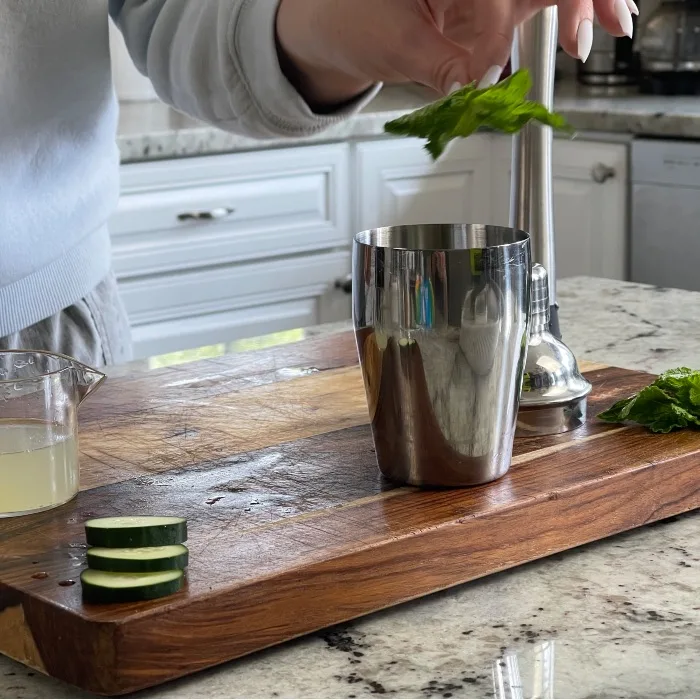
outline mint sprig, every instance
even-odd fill
[[[562,115],[551,112],[540,103],[526,99],[532,85],[529,71],[523,69],[517,71],[506,79],[488,88],[478,89],[473,83],[433,103],[385,124],[385,132],[396,135],[423,138],[427,140],[425,147],[435,161],[440,157],[451,140],[469,136],[480,128],[484,127],[510,134],[517,132],[532,120],[572,134],[572,129]]]
[[[650,385],[631,397],[617,402],[609,409],[598,416],[601,420],[612,423],[622,423],[633,422],[648,427],[652,432],[667,433],[673,430],[691,427],[696,428],[700,427],[700,372],[682,367],[663,373]]]

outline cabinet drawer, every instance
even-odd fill
[[[222,312],[148,324],[133,326],[132,333],[135,360],[157,355],[224,343],[292,329],[309,327],[318,323],[318,301],[314,297],[298,300]]]
[[[350,271],[350,251],[338,251],[311,256],[299,256],[263,262],[192,271],[136,280],[121,280],[120,290],[133,326],[224,311],[322,295],[333,285],[335,280],[345,276]]]
[[[636,182],[695,188],[700,188],[700,144],[688,141],[654,140],[636,139],[632,151],[632,179]]]
[[[348,245],[348,144],[335,144],[129,165],[122,166],[122,195],[117,211],[110,220],[114,265],[118,277],[126,278],[217,264],[223,264]]]

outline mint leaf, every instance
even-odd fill
[[[679,368],[662,374],[651,384],[632,397],[618,402],[598,416],[601,420],[612,423],[634,422],[647,427],[654,432],[666,433],[672,430],[690,427],[700,427],[700,372],[685,368]]]
[[[440,157],[452,139],[468,137],[480,128],[484,127],[510,134],[515,133],[534,120],[558,130],[572,132],[571,127],[561,115],[549,111],[542,104],[525,99],[532,86],[530,75],[527,70],[520,70],[490,88],[477,89],[474,83],[429,105],[385,124],[385,132],[396,135],[427,139],[425,147],[435,161]]]

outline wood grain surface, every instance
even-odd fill
[[[700,506],[700,432],[656,436],[637,428],[604,425],[592,418],[579,430],[566,435],[516,440],[512,470],[497,483],[463,490],[419,490],[384,482],[378,472],[352,335],[345,334],[262,352],[234,356],[110,380],[81,410],[82,491],[71,503],[47,513],[0,521],[0,651],[48,674],[101,694],[120,694],[150,686],[235,658],[308,632]],[[61,588],[58,581],[77,578],[85,564],[84,519],[136,513],[180,514],[189,520],[191,558],[186,589],[162,601],[114,606],[82,605],[79,585]],[[584,365],[593,388],[589,416],[650,382],[649,375],[597,365]],[[41,570],[47,578],[31,578]]]

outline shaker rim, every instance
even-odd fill
[[[530,236],[526,231],[516,228],[486,224],[443,223],[441,224],[420,224],[378,227],[358,232],[352,237],[355,243],[363,246],[401,251],[424,252],[449,252],[505,248],[526,244],[530,240]],[[428,241],[417,244],[410,244],[410,238]],[[435,240],[435,244],[431,244],[431,239]]]

